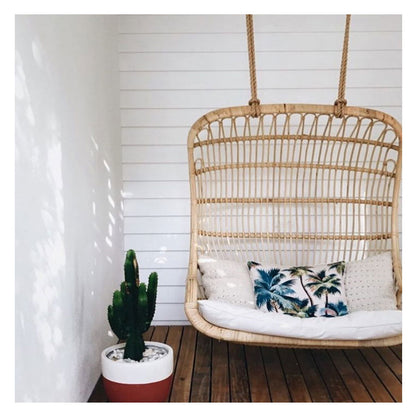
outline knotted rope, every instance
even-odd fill
[[[251,113],[252,117],[259,117],[260,113],[260,101],[257,96],[257,83],[256,78],[255,55],[254,37],[253,22],[253,15],[246,15],[247,39],[248,44],[249,66],[250,76],[251,98],[248,104],[249,104],[251,108]]]
[[[251,117],[259,117],[260,113],[260,101],[257,96],[256,66],[255,63],[255,53],[254,36],[253,19],[253,15],[246,15],[247,40],[248,46],[249,66],[250,76],[251,98],[248,103],[251,108]],[[347,100],[345,99],[346,81],[348,56],[349,36],[351,15],[347,14],[346,18],[343,47],[340,72],[338,91],[338,97],[334,104],[334,115],[339,118],[343,117],[345,108],[347,104]]]
[[[341,65],[340,72],[338,92],[338,97],[334,104],[334,111],[335,115],[339,118],[343,117],[344,113],[344,109],[347,104],[347,100],[345,99],[346,81],[347,68],[348,52],[349,36],[350,22],[351,15],[346,15],[346,19],[344,37]]]

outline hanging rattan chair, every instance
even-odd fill
[[[272,336],[218,327],[206,321],[198,311],[198,302],[204,295],[197,276],[197,261],[200,254],[235,260],[259,259],[268,264],[320,264],[342,260],[349,261],[363,259],[374,254],[390,251],[392,255],[397,294],[397,306],[401,309],[401,263],[399,250],[398,209],[401,169],[401,124],[390,115],[366,108],[346,106],[345,87],[350,15],[346,19],[345,34],[338,97],[334,105],[298,104],[279,104],[261,105],[257,98],[256,85],[252,15],[247,15],[247,25],[252,99],[247,106],[224,108],[209,112],[196,121],[189,132],[188,146],[191,198],[191,240],[189,268],[186,287],[185,311],[190,323],[199,331],[215,339],[254,345],[302,347],[343,347],[387,346],[401,343],[401,335],[376,339],[317,340]]]

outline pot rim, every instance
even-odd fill
[[[106,356],[111,350],[125,346],[125,343],[121,343],[107,347],[101,352],[101,364],[103,377],[111,381],[126,384],[138,384],[155,382],[168,378],[173,372],[173,349],[168,345],[163,343],[150,341],[145,341],[145,345],[153,345],[162,347],[167,349],[168,353],[164,356],[152,361],[140,362],[136,361],[126,362],[124,360],[116,361],[110,359]]]
[[[117,361],[112,360],[106,356],[108,353],[118,348],[123,348],[126,344],[126,342],[119,343],[108,347],[103,350],[101,355],[103,359],[106,359],[113,363],[123,365],[150,365],[156,361],[160,361],[167,358],[172,354],[173,356],[173,349],[167,344],[159,342],[153,341],[145,341],[145,346],[149,346],[153,345],[165,348],[168,352],[166,355],[159,358],[157,360],[141,362],[137,361],[133,361],[127,362],[123,360]]]

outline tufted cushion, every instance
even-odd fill
[[[248,268],[245,263],[240,263],[235,261],[218,259],[207,257],[200,257],[198,260],[198,266],[201,272],[201,278],[206,297],[211,300],[215,300],[229,303],[251,308],[255,308],[253,290],[250,280]]]
[[[354,311],[365,310],[363,311],[392,310],[397,309],[392,268],[392,259],[390,251],[382,254],[369,257],[363,260],[350,262],[346,263],[345,278],[345,287],[349,310]]]

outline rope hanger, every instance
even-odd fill
[[[249,62],[250,78],[251,94],[251,98],[248,104],[250,105],[251,109],[251,115],[254,117],[259,117],[260,113],[260,101],[257,96],[257,83],[256,78],[255,55],[254,35],[253,20],[253,15],[246,15],[247,38],[248,46]]]
[[[246,15],[247,41],[248,45],[249,65],[250,76],[251,98],[248,104],[251,108],[251,117],[260,117],[260,101],[257,96],[257,87],[256,72],[255,55],[254,34],[253,15]],[[334,114],[340,119],[344,114],[344,109],[347,104],[347,100],[345,98],[348,51],[349,40],[350,22],[351,15],[347,14],[346,17],[343,47],[340,71],[338,91],[338,97],[335,101],[334,106]]]
[[[346,81],[347,68],[348,52],[349,36],[350,22],[351,15],[346,15],[344,38],[342,57],[341,63],[339,83],[338,92],[338,97],[334,104],[335,108],[335,113],[336,117],[341,118],[344,114],[344,108],[347,104],[347,100],[345,99]]]

